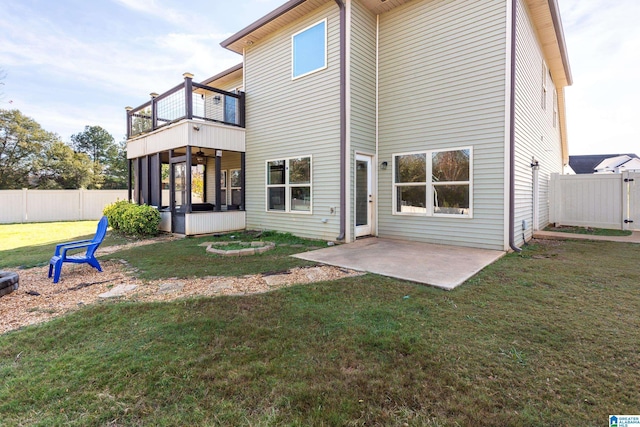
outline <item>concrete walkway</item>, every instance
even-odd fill
[[[532,237],[539,239],[569,240],[587,240],[608,241],[617,242],[636,243],[640,243],[640,231],[633,231],[631,236],[606,236],[590,235],[564,232],[544,231],[535,231]]]
[[[506,252],[445,245],[440,245],[379,238],[367,238],[351,243],[293,255],[294,257],[355,270],[364,271],[434,286],[450,290],[461,284],[488,265],[503,256]]]

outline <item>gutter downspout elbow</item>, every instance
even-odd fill
[[[511,45],[510,60],[511,64],[510,75],[510,94],[509,151],[510,160],[509,169],[509,245],[512,250],[517,253],[523,251],[515,243],[514,229],[515,225],[515,118],[516,102],[515,98],[516,60],[516,23],[517,15],[516,10],[517,4],[517,0],[512,0],[511,21]]]
[[[346,231],[346,163],[347,159],[346,146],[346,39],[346,14],[345,5],[342,0],[334,0],[340,9],[340,197],[339,234],[335,239],[341,241],[345,239]]]

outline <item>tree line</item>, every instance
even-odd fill
[[[126,154],[126,142],[116,143],[112,135],[100,126],[85,126],[83,131],[72,135],[70,143],[63,142],[57,134],[45,130],[34,120],[22,114],[18,109],[0,109],[0,189],[17,189],[22,188],[45,189],[120,189],[127,188],[127,180],[128,176]]]

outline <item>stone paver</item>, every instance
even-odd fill
[[[101,298],[110,298],[123,296],[127,293],[132,291],[136,289],[138,285],[118,285],[113,288],[107,292],[97,295]]]
[[[184,283],[175,282],[173,283],[164,283],[159,286],[158,293],[166,294],[176,292],[182,291],[184,287]]]

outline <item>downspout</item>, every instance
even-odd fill
[[[517,4],[517,0],[512,0],[511,21],[511,42],[510,97],[510,105],[509,144],[510,148],[509,195],[509,246],[513,251],[518,252],[523,251],[515,243],[514,229],[515,225],[515,111],[516,107],[515,102],[516,58],[516,23],[517,15],[516,10]]]
[[[335,240],[341,241],[345,239],[346,227],[346,163],[347,159],[346,146],[346,39],[346,26],[345,19],[346,13],[345,6],[342,0],[335,0],[340,10],[340,199],[339,234]]]

